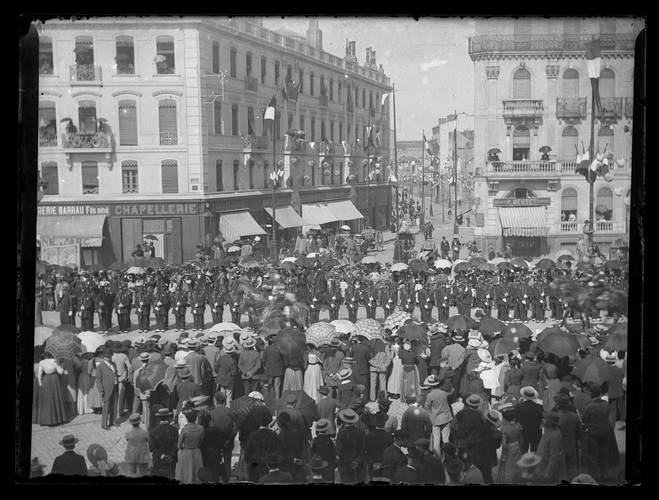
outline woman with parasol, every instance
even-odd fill
[[[39,388],[38,413],[38,423],[42,426],[55,426],[64,424],[68,421],[67,410],[64,388],[60,376],[64,374],[64,369],[59,362],[56,361],[52,353],[45,351],[38,365],[37,375]]]

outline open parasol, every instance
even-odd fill
[[[209,329],[209,332],[231,332],[242,329],[234,323],[230,322],[222,322],[214,325]]]
[[[404,263],[400,262],[393,264],[391,268],[391,271],[395,272],[399,272],[404,271],[408,269],[408,265]]]
[[[375,257],[373,256],[366,256],[362,258],[361,263],[364,264],[377,264],[377,261]]]
[[[249,414],[254,408],[266,406],[264,402],[258,399],[246,395],[239,398],[232,400],[230,404],[231,415],[232,415],[237,426],[241,426]]]
[[[497,269],[495,265],[488,262],[477,265],[477,269],[480,271],[489,272],[493,272]]]
[[[72,360],[75,359],[75,355],[83,351],[82,344],[75,334],[70,332],[58,330],[56,329],[50,337],[45,341],[45,350],[53,355],[57,359],[63,358]]]
[[[383,334],[383,328],[381,324],[374,319],[368,318],[358,319],[355,325],[355,330],[352,334],[352,336],[362,335],[363,336],[370,340],[374,338],[382,338]]]
[[[281,398],[275,403],[275,408],[279,413],[286,408],[286,397],[290,394],[294,394],[296,397],[296,402],[294,407],[299,410],[303,417],[306,425],[309,429],[313,424],[316,419],[317,421],[317,414],[316,401],[305,392],[302,390],[298,390],[294,391],[284,391]]]
[[[157,237],[154,235],[150,234],[143,237],[144,240],[155,241],[159,241]]]
[[[531,337],[533,332],[525,325],[521,323],[513,323],[506,325],[502,331],[503,337],[517,338],[519,339]]]
[[[155,390],[160,383],[164,380],[166,371],[169,365],[162,359],[158,359],[158,360],[150,362],[143,368],[140,371],[136,380],[136,386],[142,391]]]
[[[419,260],[413,260],[409,262],[408,266],[410,271],[414,273],[418,273],[427,271],[429,267],[427,263]]]
[[[334,320],[330,323],[335,327],[336,332],[339,334],[348,334],[352,333],[355,329],[355,324],[348,320],[344,320],[338,319],[340,320]]]
[[[555,268],[556,264],[551,259],[547,258],[543,258],[536,263],[535,267],[541,269],[545,270],[549,270]]]
[[[488,347],[489,351],[494,357],[502,355],[506,355],[514,350],[518,349],[518,344],[512,338],[508,337],[504,337],[496,340],[491,343]]]
[[[435,268],[440,269],[448,269],[452,267],[452,263],[449,261],[445,259],[437,259],[434,264]]]
[[[581,346],[575,336],[569,333],[560,330],[547,333],[537,344],[542,351],[546,353],[551,353],[555,355],[559,358],[575,355],[578,350]]]
[[[538,343],[549,334],[554,333],[566,333],[565,331],[557,327],[548,327],[544,329],[537,335],[536,340]]]
[[[612,367],[598,356],[589,356],[576,362],[572,371],[572,375],[576,377],[585,383],[592,383],[601,384],[604,382],[610,382],[616,379],[616,374]]]
[[[505,324],[497,319],[490,317],[485,317],[480,321],[479,330],[483,335],[494,335],[499,334],[504,330]]]
[[[399,328],[397,333],[402,338],[410,340],[414,340],[427,341],[427,330],[424,326],[417,324],[413,323],[409,323]]]
[[[397,307],[384,321],[384,328],[392,332],[405,325],[412,318],[409,313]]]
[[[85,331],[77,335],[81,342],[85,347],[88,352],[94,352],[100,346],[104,345],[106,340],[102,334],[95,332],[89,331]]]
[[[306,339],[306,343],[317,347],[330,344],[331,340],[337,335],[336,327],[330,323],[322,322],[318,322],[309,326],[305,333]]]
[[[546,145],[539,148],[539,152],[544,153],[548,153],[552,151],[552,148],[549,146]]]
[[[496,148],[492,148],[486,152],[490,155],[495,154],[501,154],[501,150],[500,149],[495,147]]]
[[[474,267],[476,267],[480,265],[481,264],[487,263],[487,261],[485,258],[476,256],[478,257],[473,257],[469,259],[468,263]]]
[[[528,269],[529,265],[529,263],[528,262],[521,258],[515,258],[510,261],[510,263],[515,267],[524,269]]]
[[[457,273],[470,271],[469,270],[473,267],[467,262],[461,262],[454,266],[453,271]]]
[[[452,331],[459,330],[465,330],[476,327],[475,321],[471,318],[466,317],[462,315],[455,315],[448,318],[447,323],[448,329]]]
[[[287,257],[283,259],[282,258],[282,263],[288,262],[295,263],[296,263],[297,259],[296,257]]]

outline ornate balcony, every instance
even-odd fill
[[[102,81],[101,67],[97,65],[89,64],[84,65],[79,64],[70,66],[70,78],[73,84],[78,84],[82,85],[89,84],[100,84]]]
[[[248,91],[253,92],[257,92],[258,90],[258,81],[256,77],[246,76],[244,81],[245,83],[245,90]]]
[[[44,127],[44,129],[39,128],[39,147],[57,147],[57,138],[56,133],[47,131]]]
[[[244,150],[253,152],[260,151],[264,151],[268,149],[268,137],[260,136],[248,135],[243,138],[244,142]]]
[[[523,99],[516,99],[512,100],[503,100],[503,117],[507,125],[509,126],[517,122],[524,122],[526,125],[535,126],[542,124],[542,116],[544,109],[543,100]]]
[[[613,232],[614,228],[614,225],[612,221],[596,221],[596,225],[595,230],[597,232]]]
[[[596,118],[605,122],[615,122],[623,117],[623,97],[610,97],[608,98],[601,98],[602,112],[596,111]]]
[[[560,167],[553,161],[501,161],[497,162],[487,162],[487,177],[518,177],[522,176],[552,177],[556,177],[560,176]]]
[[[91,152],[104,152],[102,150],[111,150],[111,139],[110,135],[102,132],[98,132],[94,134],[83,134],[79,133],[62,135],[62,145],[63,149],[90,150],[94,150]]]
[[[556,98],[556,116],[559,120],[563,120],[567,123],[572,124],[586,119],[587,115],[587,98]]]
[[[560,232],[563,233],[578,233],[579,231],[579,223],[575,221],[573,222],[561,222],[560,225]]]
[[[633,97],[625,97],[624,100],[624,110],[625,118],[629,120],[633,120],[633,110],[634,106]]]
[[[327,108],[328,106],[329,100],[327,95],[320,95],[319,98],[319,105],[320,107]]]

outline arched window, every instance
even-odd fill
[[[577,129],[573,126],[568,126],[562,131],[561,144],[561,159],[566,160],[574,160],[578,154],[578,150],[576,149],[578,145],[578,133]]]
[[[603,187],[599,189],[596,198],[596,205],[595,207],[596,221],[612,221],[613,195],[612,190],[608,187]]]
[[[531,95],[531,76],[528,70],[524,68],[520,68],[513,74],[513,99],[530,99]]]
[[[561,221],[577,222],[578,198],[577,191],[573,188],[566,188],[562,190],[561,197]]]
[[[129,36],[119,36],[116,40],[116,74],[135,74],[134,44],[133,37]]]
[[[55,103],[50,101],[43,101],[39,103],[38,115],[39,123],[39,146],[46,146],[52,147],[57,146],[57,130],[56,107]]]
[[[524,161],[529,159],[530,147],[530,133],[527,127],[520,127],[514,129],[513,136],[513,161]]]
[[[602,100],[615,97],[615,75],[614,71],[609,68],[603,68],[600,73],[599,86],[599,90],[600,96]]]
[[[598,136],[597,149],[602,153],[606,147],[606,153],[614,153],[614,133],[613,129],[608,126],[600,127],[598,132]]]
[[[96,103],[93,101],[81,101],[78,103],[79,125],[79,134],[95,134],[97,130],[97,126]]]
[[[54,70],[53,55],[53,50],[52,39],[47,36],[39,36],[39,74],[44,75],[52,75]]]
[[[563,75],[563,97],[567,99],[575,99],[579,97],[579,73],[574,69],[570,68],[565,71]]]
[[[156,42],[157,46],[156,49],[157,54],[156,56],[157,74],[175,74],[175,53],[174,38],[171,36],[158,36]]]
[[[123,100],[119,102],[119,141],[121,146],[135,146],[138,144],[137,140],[137,123],[136,106],[135,101],[129,100]]]
[[[176,102],[171,99],[164,99],[159,102],[159,115],[160,137],[160,145],[176,145],[178,137],[177,134],[177,117]]]

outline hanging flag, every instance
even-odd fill
[[[378,122],[378,126],[381,122],[383,117],[385,106],[385,102],[387,98],[388,98],[390,94],[388,93],[382,94],[381,101],[380,116]]]
[[[431,158],[432,156],[432,150],[429,143],[426,138],[424,133],[423,135],[424,147],[426,148],[426,152],[428,153]]]
[[[263,117],[264,131],[271,130],[269,131],[274,131],[275,112],[276,104],[276,99],[274,94],[271,100],[266,109]]]
[[[599,91],[599,81],[601,62],[601,58],[600,39],[594,39],[590,42],[586,43],[586,58],[588,75],[591,82],[593,103],[601,117],[602,109]]]
[[[372,132],[374,127],[370,124],[370,120],[369,123],[366,127],[367,137],[365,148],[373,147],[374,145]]]
[[[381,145],[381,138],[380,131],[378,131],[377,133],[376,131],[374,143],[375,147],[379,148]]]

